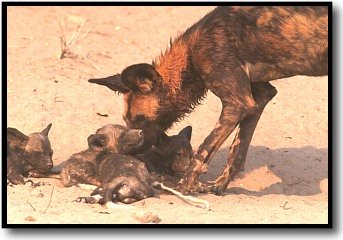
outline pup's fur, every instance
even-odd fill
[[[92,193],[102,195],[102,199],[98,203],[104,204],[110,201],[117,201],[125,203],[130,203],[154,196],[155,192],[151,184],[157,180],[162,180],[161,175],[166,174],[176,177],[185,172],[189,165],[192,154],[192,148],[190,143],[192,130],[190,125],[179,132],[179,134],[170,137],[166,136],[159,140],[157,146],[151,150],[143,154],[138,155],[134,157],[122,154],[111,153],[106,151],[100,154],[96,158],[96,168],[101,180],[101,187],[97,189]],[[158,173],[156,175],[150,173]]]
[[[146,198],[154,196],[154,191],[151,185],[153,181],[152,175],[148,171],[144,163],[133,157],[128,155],[104,152],[97,156],[96,161],[97,171],[99,172],[101,181],[101,187],[97,189],[91,195],[98,194],[103,195],[99,202],[99,204],[104,204],[111,201],[117,201],[125,203],[131,203]],[[101,188],[101,191],[98,190]]]
[[[53,166],[52,157],[53,152],[48,136],[52,124],[51,123],[39,133],[34,133],[26,135],[14,128],[7,128],[7,178],[11,183],[16,184],[25,184],[24,177],[43,177],[47,175]]]
[[[60,174],[62,183],[67,187],[79,184],[79,183],[90,184],[100,186],[99,175],[95,168],[95,159],[98,154],[106,150],[116,153],[133,154],[141,149],[144,142],[144,138],[141,130],[129,129],[123,126],[116,124],[109,124],[98,129],[95,134],[91,134],[87,139],[89,148],[88,149],[73,155],[69,158],[62,169]]]
[[[191,144],[192,126],[188,126],[183,129],[176,135],[171,136],[163,135],[159,138],[156,144],[151,149],[144,153],[134,156],[145,164],[149,172],[154,172],[160,174],[166,174],[175,176],[185,173],[190,163],[193,152]]]

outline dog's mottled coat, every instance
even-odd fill
[[[14,128],[7,128],[7,179],[13,184],[25,184],[24,177],[45,177],[50,171],[53,166],[52,156],[53,152],[48,136],[52,124],[50,123],[47,127],[40,132],[38,132],[27,135]]]
[[[179,183],[177,189],[185,193],[191,190],[196,179],[219,148],[238,125],[238,131],[229,152],[227,166],[212,187],[213,192],[220,193],[226,189],[229,183],[244,166],[247,153],[254,131],[264,108],[277,92],[268,81],[299,75],[320,76],[328,74],[328,6],[223,6],[216,8],[174,40],[166,52],[161,55],[151,64],[137,64],[128,67],[120,74],[101,79],[92,79],[88,81],[106,86],[113,90],[124,94],[126,110],[124,118],[129,127],[142,129],[153,144],[160,134],[193,110],[209,89],[222,101],[222,111],[216,126],[203,142],[194,156],[187,172]]]

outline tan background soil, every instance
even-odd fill
[[[210,11],[213,7],[8,7],[8,37],[7,100],[8,126],[17,128],[25,133],[40,131],[49,123],[53,122],[50,137],[54,152],[53,160],[55,164],[61,163],[74,153],[87,148],[86,138],[98,128],[109,123],[125,124],[122,119],[123,99],[109,89],[88,83],[89,78],[107,76],[119,72],[128,65],[141,62],[149,62],[167,46],[170,37],[174,37]],[[328,223],[328,77],[292,77],[272,82],[278,88],[278,94],[267,107],[258,125],[249,150],[245,169],[230,186],[225,196],[217,196],[210,194],[197,196],[210,202],[210,211],[203,213],[202,209],[190,205],[171,195],[162,195],[158,198],[152,198],[133,204],[136,208],[132,210],[113,210],[97,205],[90,205],[72,202],[76,197],[89,195],[90,191],[75,187],[63,189],[58,180],[43,179],[51,184],[33,189],[28,186],[7,187],[8,207],[7,211],[8,223],[140,223],[130,215],[139,210],[149,211],[158,215],[162,223]],[[192,146],[196,149],[213,128],[221,110],[220,101],[210,92],[207,97],[193,113],[171,129],[168,134],[173,134],[189,124],[193,127]],[[65,19],[65,30],[69,39],[81,20],[87,19],[84,29],[92,28],[88,34],[71,48],[73,56],[60,60],[58,56],[60,51],[61,19]],[[225,162],[232,136],[221,148],[212,161],[208,173],[201,179],[214,179],[220,172]],[[42,213],[48,205],[53,185],[53,195],[46,213]],[[104,118],[96,113],[109,114]]]

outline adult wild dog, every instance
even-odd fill
[[[197,177],[201,174],[215,153],[236,127],[240,126],[230,148],[227,165],[223,172],[214,182],[210,189],[218,194],[222,193],[237,173],[243,169],[248,149],[255,129],[264,108],[277,92],[268,81],[299,75],[320,76],[328,74],[328,6],[297,7],[287,6],[237,6],[235,7],[219,7],[215,9],[175,39],[167,51],[150,64],[137,64],[128,67],[120,74],[100,79],[91,79],[90,82],[106,86],[113,90],[124,94],[126,108],[124,118],[129,127],[142,129],[152,143],[159,134],[169,128],[194,108],[210,89],[222,101],[222,111],[219,119],[213,130],[205,139],[192,159],[190,167],[178,184],[177,189],[185,194],[191,190]]]

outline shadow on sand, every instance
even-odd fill
[[[225,194],[244,194],[254,196],[261,196],[271,194],[276,194],[306,196],[315,195],[321,193],[320,182],[328,177],[328,150],[315,148],[311,146],[307,146],[300,148],[286,148],[272,149],[262,146],[250,146],[244,170],[237,175],[234,182],[230,183]],[[225,166],[228,153],[228,148],[223,148],[218,151],[212,160],[209,167],[209,172],[200,178],[202,180],[214,180],[221,173]],[[265,181],[262,177],[266,177],[271,175],[278,180],[267,184],[264,188],[256,189],[249,189],[239,186],[238,182],[242,181],[250,176],[258,184]],[[256,173],[258,169],[264,169],[266,174]]]

